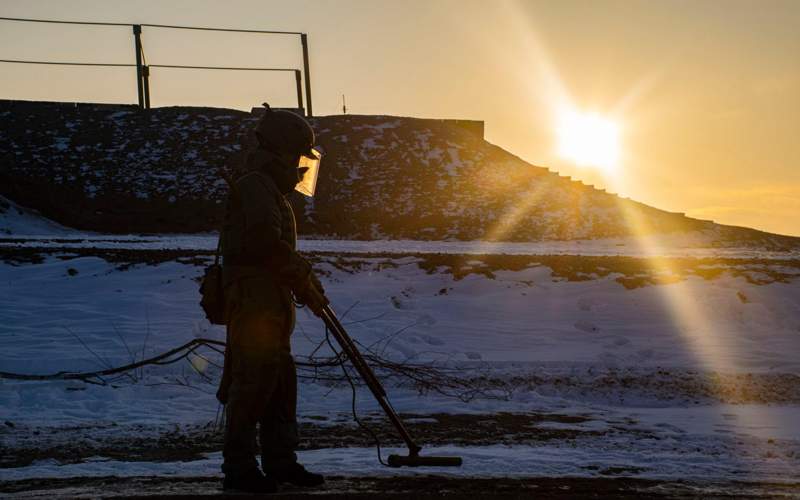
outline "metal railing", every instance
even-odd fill
[[[303,80],[301,74],[305,77],[306,116],[313,116],[307,34],[301,32],[239,29],[172,25],[74,21],[0,17],[0,21],[43,23],[76,25],[130,27],[134,37],[135,63],[99,63],[5,59],[0,59],[0,63],[78,66],[125,67],[136,67],[137,81],[138,104],[141,109],[150,109],[150,68],[184,69],[199,70],[285,72],[294,72],[298,109],[303,109]],[[303,70],[292,68],[250,67],[201,66],[170,64],[147,64],[142,41],[142,27],[161,29],[174,29],[276,35],[300,36],[303,61]]]

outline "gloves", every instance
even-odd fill
[[[324,289],[320,281],[313,271],[311,264],[297,252],[291,251],[288,256],[288,264],[281,268],[279,272],[282,281],[290,287],[298,303],[304,304],[310,308],[318,317],[321,313],[323,307],[329,303],[324,294]]]
[[[313,285],[319,294],[324,296],[325,292],[325,291],[321,282],[315,273],[313,271],[309,274],[309,278],[311,282],[311,285]]]
[[[321,316],[322,310],[329,302],[324,294],[324,290],[320,281],[313,272],[309,273],[307,278],[303,284],[303,288],[299,290],[294,291],[296,299],[301,303],[306,305],[316,316]]]

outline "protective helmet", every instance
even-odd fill
[[[312,127],[303,117],[293,112],[282,110],[273,110],[264,102],[265,112],[259,120],[254,130],[257,139],[261,147],[268,151],[276,153],[290,153],[313,157],[312,149],[315,141],[315,137]]]

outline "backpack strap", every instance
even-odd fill
[[[222,238],[224,230],[225,218],[223,216],[222,226],[219,231],[218,241],[217,246],[215,252],[215,256],[214,265],[218,267],[222,248]],[[222,168],[218,168],[218,173],[222,179],[226,182],[230,191],[234,192],[236,189],[235,184],[231,177]]]
[[[216,266],[219,265],[219,261],[221,252],[222,242],[222,231],[221,229],[218,238],[218,242],[215,253],[214,265]]]

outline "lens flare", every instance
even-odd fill
[[[596,168],[606,176],[604,184],[609,191],[620,192],[625,184],[625,173],[618,170],[632,168],[632,153],[623,149],[624,135],[636,129],[637,114],[646,97],[669,71],[679,54],[663,60],[653,61],[653,66],[632,83],[627,92],[614,101],[603,105],[603,113],[583,109],[569,91],[536,28],[535,21],[519,2],[502,2],[507,10],[506,26],[516,37],[517,52],[510,52],[507,46],[498,44],[495,48],[498,59],[508,67],[520,69],[515,75],[521,86],[527,90],[521,101],[520,109],[530,109],[535,120],[548,115],[554,136],[553,152],[576,165]],[[659,228],[651,225],[640,204],[614,196],[621,222],[631,235],[627,241],[647,263],[651,273],[665,279],[649,291],[660,296],[662,306],[670,315],[675,330],[694,359],[693,365],[711,373],[731,373],[741,372],[742,351],[728,341],[731,334],[724,311],[715,309],[716,303],[706,300],[697,280],[681,274],[680,262],[668,256],[670,249],[666,240],[659,238]],[[509,240],[515,229],[535,218],[540,202],[555,194],[550,186],[532,184],[528,191],[528,198],[520,200],[494,223],[488,239]],[[743,424],[781,427],[769,414],[748,413]],[[712,390],[722,398],[731,388],[711,383]],[[490,253],[484,242],[476,242],[476,249]]]
[[[566,110],[561,112],[557,120],[556,131],[558,142],[558,152],[560,156],[581,166],[597,167],[605,171],[613,171],[619,163],[620,151],[620,129],[618,124],[612,120],[592,112],[585,113],[574,110]]]
[[[207,359],[201,356],[192,354],[187,357],[189,361],[196,371],[203,373],[207,370],[209,364]]]

